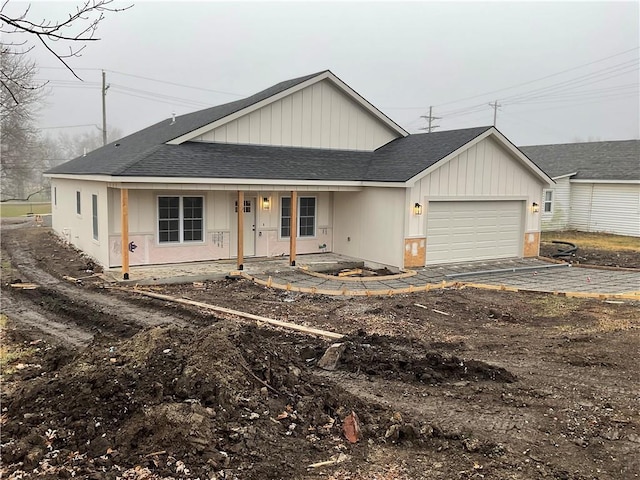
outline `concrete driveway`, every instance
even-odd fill
[[[334,276],[322,276],[300,269],[287,268],[246,275],[261,283],[280,288],[284,286],[291,290],[322,293],[341,292],[346,295],[406,293],[412,291],[424,290],[425,286],[454,283],[512,288],[520,290],[560,293],[577,293],[612,296],[617,295],[637,295],[640,301],[640,271],[610,270],[591,268],[573,267],[567,264],[556,264],[537,259],[514,259],[427,267],[417,270],[414,275],[361,278],[338,278]]]
[[[332,254],[298,256],[298,267],[289,267],[287,257],[267,259],[251,259],[246,262],[242,276],[270,287],[310,293],[321,293],[339,295],[373,295],[403,293],[425,290],[453,284],[480,285],[541,292],[612,296],[621,295],[640,300],[640,270],[616,270],[576,267],[565,264],[557,264],[537,259],[510,259],[426,267],[405,274],[382,277],[340,277],[320,274],[315,271],[334,266],[356,264],[356,260]],[[232,260],[214,262],[138,267],[131,267],[131,280],[121,283],[144,284],[174,283],[223,279],[234,270],[235,264]],[[121,282],[118,269],[105,274],[110,279]]]

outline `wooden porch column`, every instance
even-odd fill
[[[298,232],[297,223],[297,191],[291,191],[291,205],[290,238],[290,265],[295,267],[296,261],[296,248],[297,230]]]
[[[128,237],[128,189],[121,188],[121,246],[122,268],[123,280],[129,280],[129,250],[128,246],[129,242]]]
[[[243,270],[243,261],[244,223],[243,217],[244,217],[244,191],[238,191],[237,206],[237,217],[238,229],[237,240],[237,266],[238,270]]]

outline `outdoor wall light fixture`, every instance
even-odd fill
[[[413,211],[414,215],[419,216],[417,215],[422,215],[423,208],[421,204],[417,202],[414,204]]]
[[[262,206],[263,210],[267,211],[270,210],[270,201],[269,197],[263,197],[262,202]]]
[[[540,210],[539,204],[535,202],[533,202],[531,208],[532,212],[534,213],[538,213]]]

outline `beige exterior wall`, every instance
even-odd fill
[[[426,233],[426,221],[428,217],[428,201],[433,200],[466,200],[470,201],[493,200],[523,200],[526,206],[524,216],[524,232],[540,232],[540,214],[532,212],[531,206],[534,201],[540,205],[543,185],[540,179],[528,170],[496,141],[489,137],[474,145],[416,182],[413,187],[407,189],[407,200],[404,209],[406,221],[405,237],[423,237]],[[417,202],[423,205],[423,214],[417,217],[411,213],[411,207]]]
[[[136,248],[130,255],[130,265],[158,264],[235,258],[237,254],[237,215],[235,211],[236,191],[161,190],[133,190],[129,189],[129,241],[135,242]],[[205,233],[203,242],[191,242],[179,244],[160,244],[157,239],[157,197],[170,195],[189,196],[202,196],[204,200]],[[255,257],[289,255],[289,238],[280,238],[280,197],[289,196],[290,192],[245,191],[245,200],[254,199],[255,230],[245,228],[245,236],[253,236]],[[297,254],[332,251],[332,192],[298,191],[298,197],[312,196],[316,198],[316,233],[315,237],[297,238]],[[109,266],[113,267],[121,264],[120,189],[109,189],[109,208],[111,212],[109,220]],[[269,199],[270,204],[268,209],[263,208],[262,201],[265,197]]]
[[[305,88],[197,137],[193,141],[268,145],[372,151],[400,136],[354,101],[327,79]]]
[[[52,227],[57,234],[70,243],[90,256],[103,266],[107,266],[109,261],[108,248],[108,224],[107,191],[106,184],[98,182],[70,180],[51,178],[52,196]],[[93,239],[93,218],[92,195],[97,195],[98,215],[98,239]],[[81,213],[77,215],[76,192],[80,192],[81,206]],[[72,272],[72,276],[78,272]]]
[[[565,177],[556,180],[556,184],[548,188],[553,191],[552,212],[544,213],[544,195],[540,204],[541,224],[543,231],[554,231],[563,230],[568,227],[570,215],[570,177]]]
[[[334,199],[334,243],[333,252],[362,259],[374,263],[391,266],[401,267],[403,263],[404,240],[402,236],[404,219],[400,212],[404,210],[405,198],[404,189],[396,188],[377,188],[371,187],[359,192],[335,192]]]

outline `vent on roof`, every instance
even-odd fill
[[[175,124],[176,122],[176,118],[175,120],[176,115],[175,112],[172,112],[172,120],[170,124],[171,125]]]

